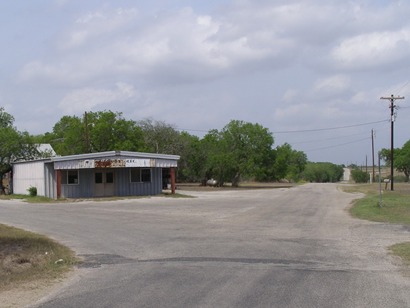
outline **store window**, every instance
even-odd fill
[[[130,169],[130,179],[132,183],[136,183],[141,181],[141,169],[137,168],[134,168]]]
[[[147,182],[151,182],[151,169],[147,168],[134,168],[130,169],[130,181],[133,183]]]
[[[62,184],[74,185],[78,185],[79,183],[79,174],[78,170],[62,170],[61,172],[61,176]]]
[[[151,169],[141,169],[141,181],[144,182],[151,182]]]

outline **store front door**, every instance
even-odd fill
[[[97,197],[102,197],[113,196],[115,191],[114,188],[114,172],[110,170],[96,170],[94,174],[94,196]]]

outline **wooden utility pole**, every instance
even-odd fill
[[[84,114],[84,138],[85,152],[87,153],[91,153],[90,140],[89,132],[88,119],[88,115],[86,111]]]
[[[374,159],[375,161],[374,152],[374,131],[373,128],[371,132],[372,142],[372,183],[376,182],[375,181],[375,163]]]
[[[395,117],[394,112],[396,108],[396,106],[393,102],[397,99],[404,99],[404,97],[397,96],[396,98],[392,93],[391,97],[382,97],[379,99],[388,100],[390,101],[390,105],[389,107],[391,112],[390,116],[391,116],[390,120],[391,124],[391,151],[390,156],[391,170],[390,174],[391,180],[390,178],[391,187],[391,191],[395,190],[394,189],[394,178],[393,180],[394,172],[394,165],[393,167],[394,159],[394,153],[393,155],[394,147],[394,123]]]

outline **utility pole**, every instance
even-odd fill
[[[372,183],[376,182],[375,181],[375,163],[374,159],[375,161],[374,152],[374,131],[373,128],[371,132],[372,142]]]
[[[379,180],[378,178],[379,182],[379,206],[381,209],[382,205],[382,197],[381,180],[381,168],[380,163],[381,157],[381,153],[379,150],[378,155],[378,166]]]
[[[88,124],[88,115],[86,111],[84,114],[84,135],[85,151],[86,153],[90,153],[91,152],[90,143],[89,129]]]
[[[390,123],[391,121],[391,151],[390,156],[391,170],[390,174],[391,180],[390,178],[391,187],[391,191],[395,190],[394,189],[394,178],[393,180],[394,173],[394,169],[393,165],[394,161],[394,153],[393,155],[394,147],[394,123],[395,117],[394,112],[396,108],[396,106],[393,102],[397,99],[404,99],[404,97],[397,96],[396,98],[392,93],[391,97],[382,97],[379,99],[388,100],[390,101],[390,105],[389,107],[391,112],[390,117],[391,115]]]

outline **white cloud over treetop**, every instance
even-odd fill
[[[119,102],[132,98],[136,97],[137,93],[133,86],[125,83],[117,83],[115,89],[111,90],[104,89],[98,88],[92,88],[88,87],[74,90],[70,92],[63,98],[59,104],[59,108],[63,110],[64,113],[69,114],[77,114],[82,112],[85,110],[93,110],[94,108],[108,103]]]

